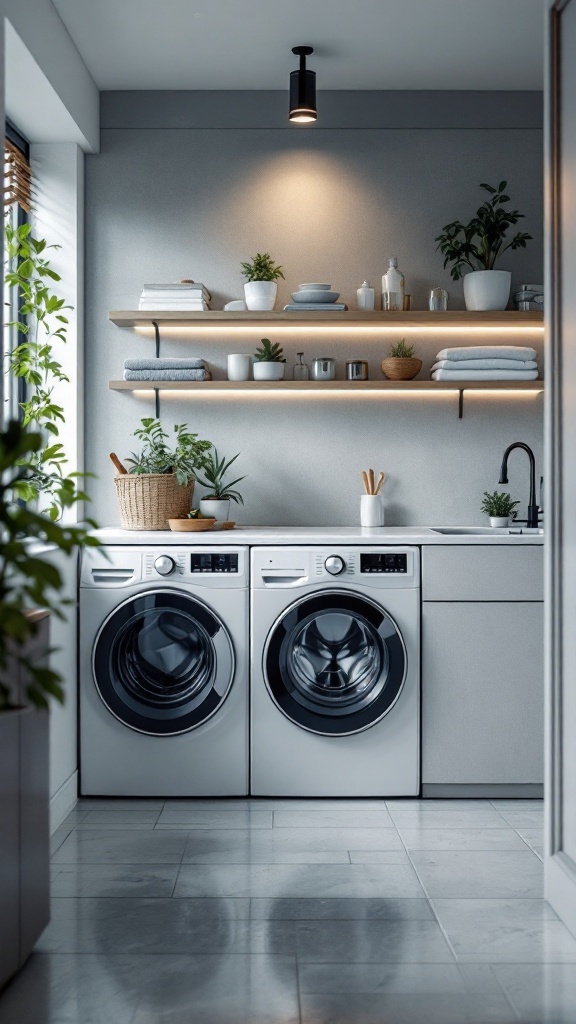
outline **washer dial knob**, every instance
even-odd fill
[[[346,564],[343,558],[337,555],[332,555],[327,558],[325,562],[325,568],[327,572],[334,576],[341,574],[346,569]]]
[[[157,557],[154,563],[154,567],[158,574],[162,576],[168,576],[172,574],[177,566],[174,559],[167,555]]]

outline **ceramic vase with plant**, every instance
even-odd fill
[[[422,366],[422,361],[414,356],[414,346],[410,345],[406,345],[404,339],[402,339],[392,346],[388,356],[382,360],[381,367],[384,376],[391,380],[403,381],[410,380],[417,376]]]
[[[261,254],[257,253],[252,259],[241,264],[242,272],[247,280],[244,289],[247,309],[253,311],[269,311],[274,309],[277,292],[277,280],[284,277],[282,266],[275,264],[268,253]]]
[[[483,182],[480,186],[490,196],[467,225],[457,220],[444,226],[440,235],[435,239],[444,257],[444,267],[452,264],[450,272],[454,280],[460,279],[468,267],[469,271],[464,278],[464,297],[467,310],[505,310],[509,299],[511,280],[510,271],[494,269],[496,263],[507,249],[515,250],[526,247],[526,242],[533,237],[525,232],[518,232],[506,243],[509,230],[525,216],[517,210],[504,209],[504,204],[510,202],[510,197],[506,194],[507,182],[503,179],[497,188]]]
[[[237,484],[243,480],[245,476],[226,482],[225,477],[230,467],[239,456],[240,452],[227,461],[223,456],[221,459],[215,447],[208,455],[205,461],[203,469],[203,477],[198,476],[198,482],[206,489],[207,493],[205,497],[201,499],[199,507],[202,516],[214,518],[218,522],[229,522],[230,502],[243,504],[243,499],[240,493],[235,488]]]
[[[494,528],[506,528],[509,524],[510,518],[514,518],[516,514],[516,507],[520,502],[512,500],[510,494],[506,492],[495,492],[484,492],[484,498],[481,507],[481,511],[489,516],[490,520],[490,526]]]
[[[282,347],[277,343],[271,343],[270,339],[264,337],[261,341],[261,346],[256,352],[254,356],[253,372],[254,380],[267,381],[278,381],[284,379],[286,358],[284,357]]]

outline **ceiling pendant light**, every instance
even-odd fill
[[[314,53],[313,46],[297,46],[292,48],[292,52],[300,58],[300,68],[290,73],[290,106],[289,117],[290,121],[302,123],[317,121],[316,96],[316,73],[306,69],[306,57]]]

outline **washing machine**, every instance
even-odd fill
[[[319,548],[253,548],[251,555],[251,794],[262,796],[311,797],[385,797],[418,795],[420,787],[419,686],[420,662],[420,558],[418,548],[373,546],[350,548],[328,546]]]
[[[230,546],[129,546],[86,549],[82,556],[79,599],[80,635],[79,709],[80,713],[80,790],[85,795],[184,797],[246,795],[248,791],[248,676],[249,548]]]

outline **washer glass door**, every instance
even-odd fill
[[[275,703],[286,716],[302,728],[323,735],[347,735],[367,729],[386,715],[398,698],[404,684],[407,663],[405,647],[397,626],[385,610],[368,598],[349,591],[333,590],[302,598],[285,611],[270,632],[266,644],[263,663],[266,685]]]
[[[195,728],[212,716],[224,701],[231,687],[234,674],[234,656],[231,640],[223,624],[209,608],[192,597],[177,591],[159,590],[145,592],[120,604],[104,622],[96,639],[93,652],[93,671],[97,690],[108,709],[125,725],[140,732],[161,736],[178,734]]]

